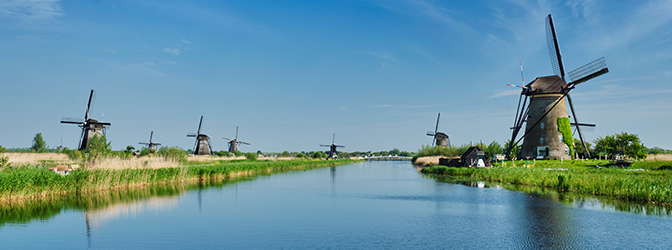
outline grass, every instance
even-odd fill
[[[265,174],[277,171],[304,169],[340,165],[354,162],[350,160],[323,161],[313,160],[267,161],[251,161],[247,160],[233,161],[224,161],[223,160],[205,163],[199,162],[189,162],[180,167],[165,167],[153,168],[149,167],[109,168],[103,168],[99,166],[85,166],[64,176],[55,173],[42,166],[11,167],[0,172],[0,201],[5,200],[21,199],[48,196],[57,194],[76,193],[83,193],[101,190],[107,190],[128,187],[164,183],[173,183],[231,178],[261,174]]]
[[[623,169],[604,168],[600,169],[593,167],[597,165],[606,165],[609,161],[585,160],[587,161],[576,160],[574,161],[539,161],[528,164],[524,161],[505,162],[504,167],[497,167],[489,169],[463,168],[452,168],[440,166],[424,169],[423,173],[427,173],[450,176],[466,176],[483,180],[508,184],[534,186],[552,188],[562,192],[570,192],[613,197],[623,200],[649,202],[672,207],[672,170],[653,170],[665,166],[669,166],[670,162],[634,162],[630,169],[642,169],[646,171],[630,171]]]

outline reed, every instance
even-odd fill
[[[50,171],[44,167],[27,167],[11,168],[0,171],[0,200],[7,200],[49,196],[54,194],[81,193],[161,183],[175,183],[230,178],[260,174],[265,174],[277,171],[304,169],[339,165],[355,162],[350,160],[323,161],[309,160],[277,161],[226,161],[222,160],[203,164],[199,162],[191,162],[179,167],[166,167],[160,164],[156,167],[143,166],[139,167],[134,167],[130,164],[119,167],[110,167],[104,164],[112,164],[118,160],[111,160],[110,163],[100,162],[96,165],[86,166],[67,175],[63,176]]]
[[[642,201],[671,206],[672,202],[672,171],[668,170],[644,171],[629,171],[625,169],[598,169],[589,167],[592,162],[577,161],[573,164],[571,161],[559,162],[549,161],[532,165],[528,169],[526,162],[518,162],[518,167],[501,167],[489,169],[463,168],[452,168],[440,166],[424,169],[424,173],[452,176],[467,176],[483,180],[511,184],[553,188],[563,192],[572,192],[615,197],[619,199],[637,201]]]

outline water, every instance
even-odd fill
[[[453,248],[475,249],[568,248],[672,248],[672,217],[666,214],[650,215],[641,210],[626,212],[592,198],[573,198],[568,201],[548,193],[531,194],[507,190],[488,183],[474,184],[475,187],[438,181],[421,174],[408,162],[364,162],[344,166],[280,173],[243,180],[197,184],[187,184],[97,193],[92,195],[59,197],[50,201],[0,207],[0,249],[123,249],[127,248],[160,249],[209,249],[216,248],[239,249],[430,249]]]

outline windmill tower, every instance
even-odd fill
[[[450,140],[448,134],[447,134],[443,132],[438,132],[438,128],[440,116],[440,113],[438,113],[436,125],[435,130],[434,132],[430,131],[427,132],[427,135],[433,137],[432,146],[436,145],[435,144],[435,142],[437,146],[449,147],[450,145]]]
[[[587,124],[578,123],[569,92],[579,84],[608,72],[605,58],[601,57],[568,73],[570,82],[566,83],[564,67],[552,18],[550,14],[546,17],[546,29],[549,52],[555,75],[535,78],[536,79],[524,86],[513,86],[522,88],[510,143],[507,147],[506,156],[510,157],[511,150],[520,140],[524,139],[519,158],[554,159],[571,159],[570,151],[573,146],[573,140],[571,130],[571,125],[575,125],[584,148],[586,148],[580,129],[581,125],[595,126]],[[575,123],[570,123],[567,107],[568,102]],[[523,135],[515,141],[524,123],[526,123]],[[525,106],[529,98],[529,106]],[[522,106],[520,101],[524,98]]]
[[[160,143],[156,143],[152,141],[153,135],[153,131],[151,131],[150,136],[149,143],[141,142],[138,143],[142,145],[147,145],[150,152],[155,153],[157,150],[157,145],[161,145]]]
[[[321,144],[320,146],[325,147],[330,147],[330,149],[329,158],[333,159],[338,158],[337,153],[337,148],[340,147],[346,147],[344,146],[335,144],[335,134],[334,132],[332,139],[332,144],[328,145]]]
[[[188,136],[186,137],[195,137],[196,139],[193,151],[194,155],[211,155],[212,153],[212,149],[210,145],[210,138],[208,135],[200,133],[203,117],[202,115],[201,117],[198,129],[196,134],[191,133],[186,135]]]
[[[239,145],[242,144],[250,146],[250,143],[245,142],[241,141],[238,141],[238,127],[237,125],[236,131],[236,135],[235,139],[230,139],[226,137],[224,137],[222,138],[229,141],[229,147],[228,151],[230,152],[239,151]]]
[[[62,119],[61,123],[70,124],[77,124],[82,130],[81,136],[79,141],[78,150],[82,151],[87,149],[90,141],[94,135],[101,137],[106,134],[106,127],[111,125],[111,123],[101,122],[98,121],[89,117],[89,113],[92,102],[94,92],[93,88],[90,93],[89,99],[84,119],[83,120],[79,119],[65,118]]]

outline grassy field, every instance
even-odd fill
[[[493,182],[497,182],[505,184],[522,185],[552,188],[562,192],[570,192],[613,197],[623,200],[634,201],[640,201],[659,204],[665,206],[672,206],[672,172],[670,168],[672,162],[666,161],[647,161],[635,162],[629,169],[611,168],[596,168],[595,165],[602,166],[608,165],[609,161],[587,160],[572,160],[568,161],[530,161],[529,165],[526,161],[498,163],[494,168],[487,169],[465,168],[451,168],[443,166],[437,166],[424,169],[423,172],[433,174],[448,176],[465,176]]]
[[[48,170],[49,165],[24,165],[17,167],[9,167],[0,171],[0,201],[48,196],[57,194],[78,193],[154,184],[186,182],[204,180],[231,178],[282,171],[332,166],[355,162],[351,160],[322,161],[318,160],[254,161],[246,160],[224,160],[205,162],[186,162],[177,167],[169,161],[156,160],[159,163],[152,163],[148,160],[135,163],[131,160],[112,159],[111,161],[85,166],[64,176]],[[127,161],[131,163],[123,165]]]

